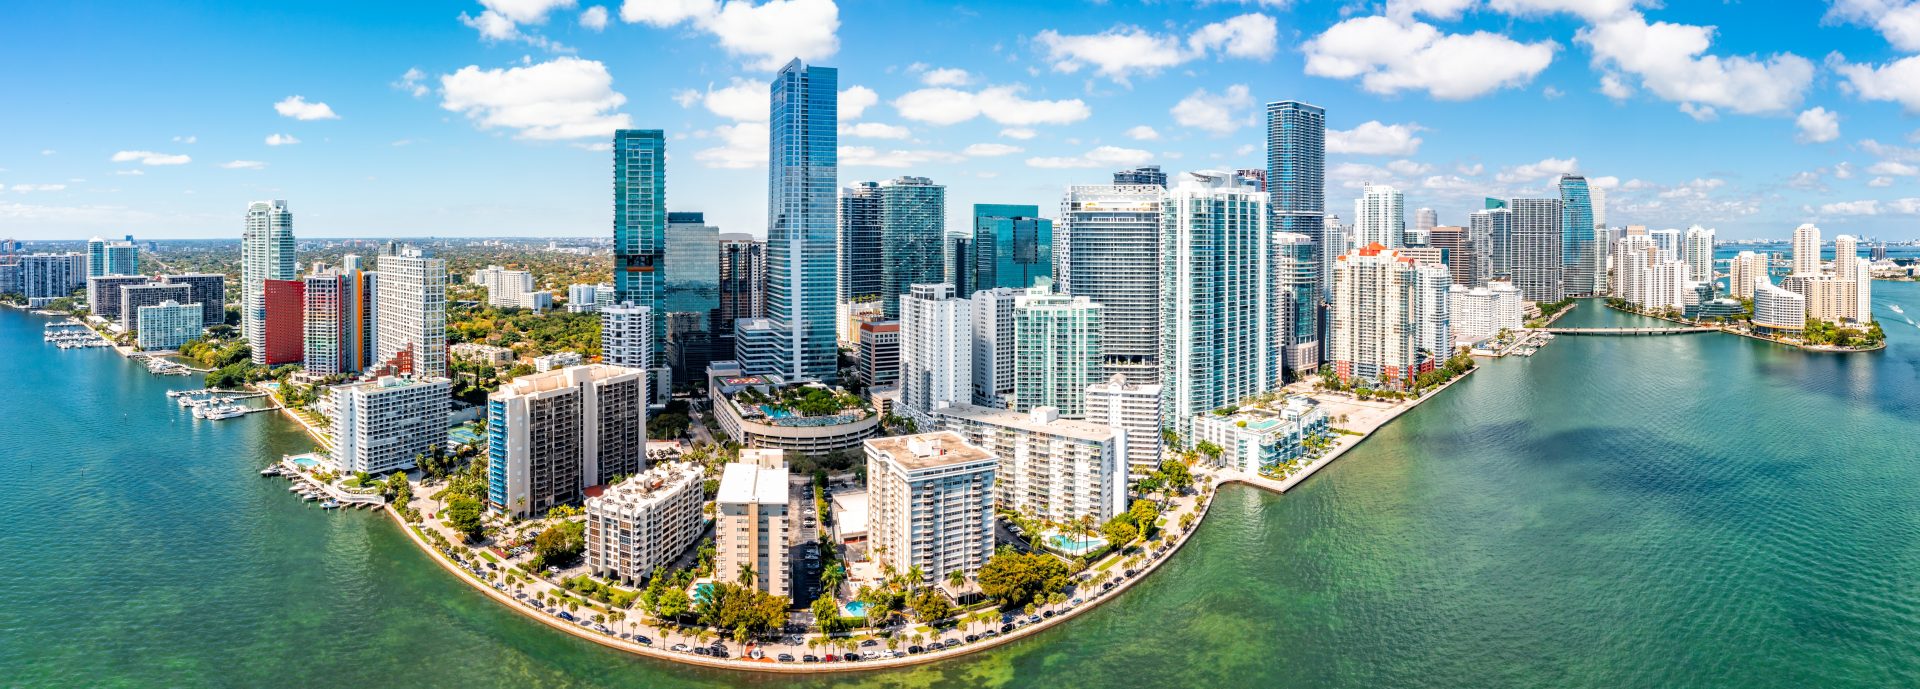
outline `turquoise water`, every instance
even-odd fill
[[[304,469],[309,469],[318,465],[318,460],[310,456],[303,455],[293,457],[291,461],[297,466]]]
[[[692,598],[695,603],[702,603],[711,600],[711,595],[713,588],[713,584],[705,582],[694,584],[694,593]]]
[[[0,685],[10,687],[919,687],[1920,687],[1920,462],[1920,331],[1886,307],[1920,308],[1916,285],[1876,283],[1876,305],[1891,344],[1877,355],[1814,355],[1730,336],[1561,338],[1534,357],[1492,362],[1282,497],[1229,487],[1186,549],[1132,591],[1059,629],[979,656],[900,672],[796,680],[693,669],[621,655],[528,621],[455,582],[376,513],[323,511],[256,473],[271,460],[311,448],[292,423],[271,414],[197,423],[162,393],[199,386],[193,377],[158,377],[104,349],[59,351],[40,342],[40,319],[0,308],[0,421],[0,555]],[[1585,302],[1566,325],[1630,324],[1636,320]]]
[[[1047,541],[1053,548],[1067,552],[1078,553],[1088,551],[1099,547],[1105,544],[1105,539],[1094,537],[1071,538],[1064,535],[1054,534],[1047,537]]]
[[[861,601],[850,601],[845,603],[843,607],[848,617],[865,618],[867,605]]]

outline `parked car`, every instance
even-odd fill
[[[812,663],[820,662],[820,658],[814,655],[809,654],[803,656],[802,659],[803,662]]]
[[[795,658],[791,654],[781,653],[775,658],[779,662],[794,662]]]
[[[672,651],[679,652],[688,652],[690,649],[686,644],[683,643],[679,644],[674,644],[671,648]]]
[[[921,646],[917,645],[913,645],[908,647],[907,652],[910,654],[918,654],[923,653],[926,649]]]
[[[642,635],[634,635],[633,640],[637,643],[644,645],[651,646],[652,642],[650,638]]]
[[[562,611],[556,614],[560,618],[567,621],[575,621],[575,617],[568,612]]]

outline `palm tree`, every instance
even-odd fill
[[[947,582],[953,589],[957,590],[964,585],[966,581],[964,571],[956,569],[948,573]]]
[[[924,570],[920,565],[916,564],[909,567],[906,575],[907,583],[907,588],[909,592],[916,591],[926,577]]]

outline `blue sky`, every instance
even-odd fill
[[[1171,170],[1264,166],[1259,110],[1266,101],[1299,98],[1328,108],[1330,130],[1328,206],[1344,216],[1364,180],[1401,186],[1409,208],[1435,207],[1443,224],[1462,224],[1483,196],[1546,194],[1553,174],[1578,170],[1609,190],[1609,223],[1716,227],[1724,237],[1786,237],[1797,223],[1897,240],[1920,237],[1920,73],[1920,0],[1644,3],[1631,0],[1413,0],[1383,3],[1290,1],[951,3],[806,0],[491,0],[487,2],[37,3],[12,6],[0,31],[0,122],[0,236],[32,239],[130,233],[149,238],[238,236],[249,200],[288,198],[301,236],[601,235],[611,232],[610,158],[603,145],[613,127],[665,128],[669,137],[669,208],[703,212],[724,230],[764,234],[765,81],[790,56],[841,69],[843,183],[914,173],[948,185],[950,223],[963,223],[973,202],[1034,203],[1052,215],[1066,184],[1104,182],[1111,169],[1152,162]]]

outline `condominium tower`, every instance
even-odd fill
[[[445,261],[422,249],[407,246],[393,254],[380,257],[375,285],[375,356],[377,365],[397,365],[403,361],[411,363],[398,367],[420,376],[441,378],[446,376],[446,288],[447,274]]]
[[[241,298],[242,334],[253,347],[253,360],[256,365],[266,365],[266,354],[264,344],[266,309],[265,280],[295,280],[295,247],[292,216],[285,200],[255,201],[248,208],[242,242]]]
[[[1324,231],[1326,226],[1325,187],[1325,152],[1326,116],[1323,108],[1298,101],[1287,100],[1269,103],[1266,107],[1267,163],[1264,184],[1270,198],[1271,226],[1274,231],[1304,235],[1310,239],[1322,264],[1331,256]],[[1316,276],[1317,294],[1326,294],[1326,275],[1322,272]]]
[[[1184,435],[1191,417],[1278,386],[1281,376],[1283,347],[1270,339],[1278,331],[1269,320],[1286,315],[1272,307],[1276,281],[1272,278],[1267,195],[1224,172],[1186,172],[1165,199],[1159,273],[1161,277],[1160,382],[1168,425]]]
[[[413,468],[417,457],[445,447],[450,399],[450,382],[444,378],[382,376],[375,380],[332,388],[335,407],[333,429],[334,443],[333,458],[348,473],[364,472],[376,476]]]
[[[517,516],[544,515],[552,507],[580,503],[587,487],[607,484],[617,477],[638,474],[645,466],[646,372],[623,367],[595,364],[519,376],[488,396],[489,454],[489,508]]]
[[[994,552],[994,494],[997,457],[949,430],[913,435],[864,440],[869,491],[869,554],[882,568],[901,573],[921,571],[925,582],[945,581],[955,573],[971,579]]]
[[[837,69],[807,65],[795,60],[780,69],[771,86],[766,319],[742,322],[736,329],[737,357],[750,373],[775,373],[790,381],[832,381],[838,373],[834,318],[835,234],[835,196],[837,185]]]
[[[1095,379],[1104,379],[1108,373],[1121,373],[1136,383],[1157,383],[1159,315],[1159,253],[1164,187],[1160,185],[1069,186],[1064,199],[1054,252],[1056,284],[1059,292],[1089,299],[1101,309],[1101,342],[1107,370]]]
[[[614,302],[649,306],[654,320],[647,368],[664,366],[664,321],[665,275],[663,270],[666,246],[665,148],[663,131],[622,129],[615,132],[613,144]]]

